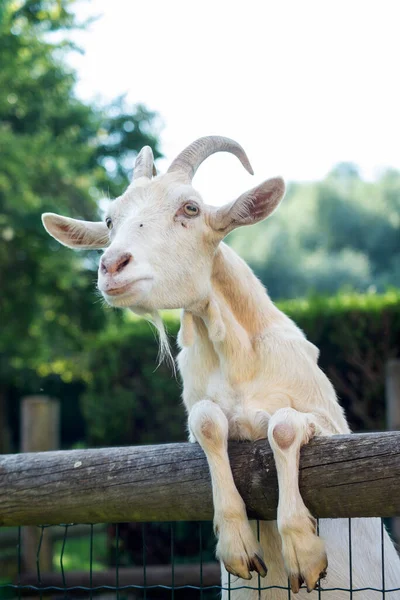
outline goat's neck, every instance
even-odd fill
[[[274,306],[265,289],[244,261],[228,246],[221,244],[215,256],[212,273],[210,294],[206,301],[191,310],[185,312],[183,319],[183,338],[186,330],[188,343],[192,334],[192,343],[211,346],[219,359],[221,367],[232,382],[244,381],[252,378],[259,367],[259,358],[258,347],[262,334],[268,326],[286,317]]]

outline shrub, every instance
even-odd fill
[[[104,331],[92,345],[88,352],[87,360],[90,379],[82,399],[82,410],[87,423],[88,442],[92,445],[102,445],[145,444],[180,441],[185,440],[185,414],[180,398],[180,384],[174,377],[169,366],[163,363],[156,369],[158,346],[156,335],[147,322],[135,319],[127,319],[124,325],[115,326]],[[176,335],[178,327],[178,319],[169,319],[171,333]]]
[[[385,429],[385,404],[384,397],[386,361],[399,355],[400,345],[400,290],[391,290],[382,295],[370,294],[363,295],[353,294],[342,294],[329,298],[314,297],[306,300],[280,302],[280,307],[299,324],[309,338],[320,350],[319,364],[332,382],[346,413],[352,429],[366,431],[370,430]]]

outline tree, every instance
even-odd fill
[[[21,3],[3,2],[0,24],[0,229],[0,266],[1,280],[0,311],[2,323],[2,334],[0,342],[0,451],[7,449],[5,407],[11,385],[33,391],[41,387],[41,376],[54,373],[70,379],[82,369],[76,355],[82,347],[82,337],[93,335],[107,320],[118,319],[117,313],[105,312],[94,296],[94,253],[75,254],[53,242],[43,229],[40,216],[45,211],[61,212],[80,218],[95,219],[99,217],[98,200],[107,193],[113,196],[119,195],[127,183],[127,164],[132,165],[134,154],[145,144],[151,145],[156,158],[160,156],[157,138],[156,115],[142,106],[131,108],[120,97],[113,106],[100,108],[86,104],[74,96],[75,74],[65,66],[65,53],[71,50],[71,44],[63,41],[52,42],[48,32],[61,32],[76,26],[70,0],[27,0]]]
[[[363,181],[355,164],[341,163],[321,182],[291,184],[282,205],[272,218],[253,227],[235,232],[230,236],[229,241],[250,264],[266,285],[273,298],[292,298],[314,293],[332,294],[343,288],[348,288],[363,292],[373,287],[378,291],[383,291],[392,286],[400,287],[400,172],[392,170],[384,172],[375,183]]]

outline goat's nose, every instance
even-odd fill
[[[102,273],[107,274],[113,274],[120,273],[133,259],[132,253],[123,253],[116,258],[108,259],[103,256],[100,264]]]

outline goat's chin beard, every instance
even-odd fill
[[[111,302],[110,299],[106,297],[106,301],[111,307],[118,308],[130,308],[134,310],[136,306],[136,304],[134,300],[128,296],[126,297],[116,298],[112,298]]]
[[[139,299],[137,294],[133,294],[129,295],[125,295],[120,297],[109,297],[103,296],[108,305],[114,308],[127,308],[135,312],[150,312],[155,309],[147,305],[145,297]]]
[[[155,306],[154,302],[148,295],[129,294],[118,296],[107,296],[106,293],[103,297],[106,303],[113,308],[120,308],[122,309],[127,308],[138,315],[153,313],[152,312],[169,308],[166,306]]]

